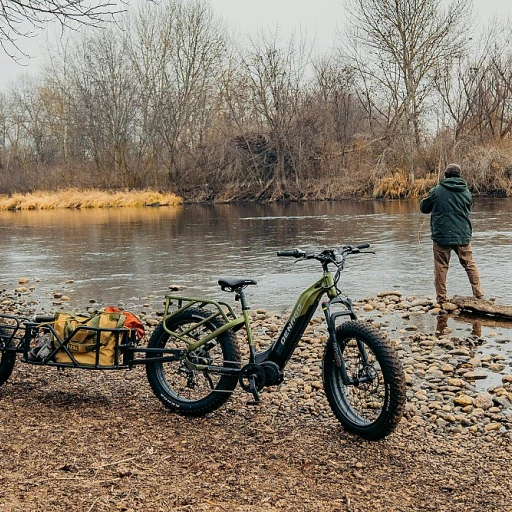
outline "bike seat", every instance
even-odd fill
[[[257,281],[253,279],[243,278],[222,278],[217,281],[223,291],[233,292],[241,288],[251,285],[256,285]]]

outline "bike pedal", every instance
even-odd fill
[[[255,406],[261,406],[262,402],[261,400],[255,401],[257,400],[251,400],[246,402],[246,405]]]

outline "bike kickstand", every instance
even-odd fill
[[[247,405],[260,405],[261,403],[261,399],[257,390],[255,382],[255,377],[254,375],[249,378],[250,384],[250,391],[253,396],[254,400],[251,400],[247,401]]]

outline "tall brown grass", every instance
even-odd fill
[[[0,210],[46,210],[64,208],[108,208],[154,206],[171,206],[181,204],[183,199],[173,194],[148,190],[136,191],[121,191],[111,192],[91,189],[87,190],[80,190],[71,188],[55,192],[43,191],[25,194],[13,194],[9,196],[0,196]]]
[[[418,178],[411,183],[409,177],[403,172],[396,172],[387,175],[376,182],[373,192],[373,197],[383,199],[397,199],[404,198],[421,197],[427,194],[431,188],[438,183],[439,177],[437,174],[428,174],[423,178]]]

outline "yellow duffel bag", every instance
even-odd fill
[[[122,338],[122,333],[117,334],[110,329],[123,328],[127,317],[120,312],[107,312],[103,311],[97,312],[90,316],[68,313],[56,313],[53,325],[55,332],[64,343],[75,330],[79,329],[66,344],[67,348],[79,364],[95,366],[97,350],[99,349],[99,366],[112,366],[114,362],[116,339],[120,342]],[[55,361],[59,363],[69,363],[73,362],[62,347],[55,355]],[[56,337],[53,342],[56,349],[61,343]],[[93,329],[108,329],[99,331]]]

